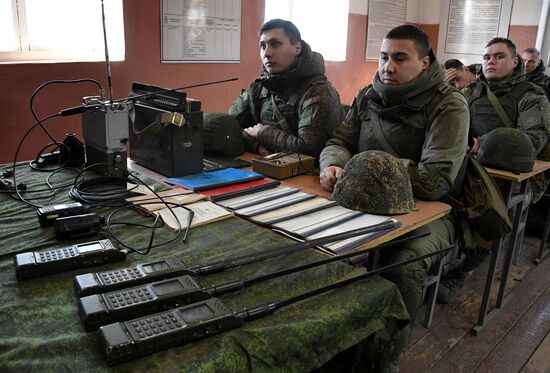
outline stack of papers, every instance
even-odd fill
[[[175,189],[156,193],[162,198],[157,197],[153,194],[149,194],[135,197],[127,198],[126,201],[134,204],[136,208],[147,213],[153,212],[168,207],[164,202],[169,202],[171,207],[177,207],[171,204],[184,205],[206,199],[206,196],[194,193],[189,190],[179,189]]]
[[[220,205],[240,216],[244,217],[260,224],[269,226],[273,229],[300,241],[311,240],[336,234],[373,226],[392,220],[395,224],[393,229],[399,226],[399,222],[388,216],[373,215],[345,208],[330,200],[311,194],[300,192],[298,188],[280,186],[272,189],[256,192],[217,202]],[[384,230],[347,239],[324,245],[320,248],[334,254],[339,254],[360,246],[365,243],[389,231]]]
[[[190,215],[189,210],[193,211],[193,215],[190,227],[192,228],[232,217],[234,214],[211,202],[206,201],[192,204],[186,206],[187,210],[181,207],[171,208],[172,212],[167,208],[153,212],[160,215],[166,225],[171,229],[178,230],[178,228],[184,229],[188,226]],[[174,216],[175,215],[179,221],[179,225]]]

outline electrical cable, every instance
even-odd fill
[[[20,141],[16,149],[14,156],[12,167],[12,172],[14,191],[18,197],[12,196],[13,198],[18,199],[27,204],[38,208],[43,206],[38,205],[31,202],[29,202],[33,200],[25,200],[20,193],[20,188],[26,188],[25,184],[21,183],[19,186],[16,181],[16,165],[17,157],[19,153],[21,147],[24,141],[31,131],[38,126],[44,126],[41,124],[50,119],[61,115],[59,113],[55,113],[45,117],[45,118],[39,120],[32,126],[28,129]]]
[[[104,91],[102,86],[97,80],[89,78],[82,78],[84,79],[64,80],[51,80],[44,83],[37,88],[32,94],[30,100],[30,109],[33,116],[37,122],[41,122],[36,114],[34,107],[34,100],[38,93],[44,88],[49,85],[54,84],[71,84],[85,82],[91,82],[95,84],[99,87],[101,93]],[[49,131],[41,124],[39,125],[53,143],[57,142]]]
[[[112,240],[116,242],[119,245],[141,255],[147,255],[151,249],[169,244],[177,240],[182,230],[181,222],[173,210],[171,206],[180,207],[188,211],[188,224],[185,231],[184,236],[187,236],[189,230],[193,212],[188,208],[173,202],[163,201],[162,202],[166,205],[174,217],[178,225],[177,232],[173,238],[158,244],[153,244],[155,229],[156,231],[156,223],[160,217],[160,213],[156,218],[151,237],[149,241],[149,245],[145,248],[134,248],[124,243],[116,237],[111,228],[114,225],[123,225],[127,224],[132,225],[136,223],[114,222],[111,221],[115,215],[119,212],[137,205],[156,204],[156,201],[150,202],[142,202],[137,204],[124,206],[120,207],[111,213],[106,219],[105,226],[106,224],[106,230],[109,234]]]
[[[124,181],[126,186],[130,181],[129,177],[136,180],[132,182],[135,184],[133,189],[140,185],[144,186],[162,202],[168,208],[178,225],[176,237],[160,244],[153,245],[154,237],[157,225],[158,218],[155,220],[149,246],[145,248],[136,249],[123,243],[116,237],[111,228],[112,225],[135,225],[135,223],[117,222],[111,222],[112,217],[120,211],[137,205],[154,204],[159,202],[143,202],[136,204],[126,204],[118,208],[109,215],[105,221],[106,229],[111,238],[121,246],[128,248],[128,249],[141,255],[147,255],[151,248],[162,246],[170,243],[176,240],[179,236],[182,230],[181,222],[170,205],[180,207],[188,211],[188,224],[185,231],[184,238],[185,243],[194,213],[194,212],[188,208],[175,203],[165,201],[161,196],[139,178],[124,170],[114,165],[106,163],[97,163],[89,166],[82,170],[77,176],[69,195],[73,198],[78,197],[83,203],[95,202],[97,206],[105,206],[106,202],[96,203],[101,199],[105,200],[109,194],[94,195],[85,191],[75,188],[80,177],[86,171],[99,166],[106,166],[122,173],[126,177],[107,177],[105,176],[84,181],[90,182],[90,186],[103,183],[102,182],[115,179],[119,181]],[[118,198],[124,194],[126,198],[131,190],[127,190],[123,193],[119,193]],[[95,201],[90,200],[90,197],[84,197],[84,195],[92,196]],[[115,201],[111,196],[110,203]]]

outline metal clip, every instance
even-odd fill
[[[179,127],[180,127],[187,123],[186,122],[185,118],[182,113],[174,112],[172,114],[171,123]]]

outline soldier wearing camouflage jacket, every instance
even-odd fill
[[[542,88],[546,94],[547,98],[550,98],[550,77],[545,74],[545,68],[543,63],[540,57],[540,52],[535,48],[527,48],[522,54],[522,58],[525,66],[526,80]]]
[[[260,44],[263,67],[262,74],[235,101],[229,109],[229,114],[236,118],[243,129],[246,150],[266,154],[283,151],[289,151],[318,157],[326,141],[339,123],[341,110],[339,95],[326,78],[323,56],[312,51],[308,44],[300,39],[299,32],[291,22],[280,20],[271,20],[262,27]],[[292,54],[280,57],[280,51],[286,44]],[[279,60],[287,58],[287,65]]]
[[[476,153],[486,134],[495,128],[508,126],[491,102],[488,95],[492,93],[497,97],[512,125],[526,134],[532,142],[532,149],[537,158],[546,161],[550,160],[550,145],[548,141],[550,137],[550,106],[542,89],[526,80],[523,60],[516,54],[515,45],[509,39],[501,38],[494,38],[488,43],[484,53],[482,72],[476,81],[465,88],[463,92],[470,106],[471,134],[474,140],[471,153]],[[533,191],[533,202],[537,201],[546,189],[549,179],[545,174],[540,174],[530,178],[530,184]]]
[[[348,114],[328,142],[320,157],[321,184],[324,189],[331,190],[342,172],[343,167],[353,155],[368,150],[380,150],[395,154],[408,172],[414,196],[421,199],[436,200],[452,190],[466,153],[469,118],[467,103],[460,92],[443,81],[444,74],[431,49],[429,38],[423,31],[412,25],[402,25],[391,30],[382,42],[378,70],[371,85],[362,89],[356,97]],[[381,252],[381,264],[387,265],[436,251],[450,246],[454,242],[455,231],[452,221],[444,217],[426,226],[430,231],[430,235],[412,240],[399,247]],[[432,257],[427,260],[402,266],[386,276],[398,286],[410,315],[414,319],[422,298],[428,270],[438,259]],[[403,332],[403,340],[398,343],[394,352],[398,352],[405,348],[407,332]]]

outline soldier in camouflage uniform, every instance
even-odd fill
[[[456,88],[460,90],[464,88],[467,85],[475,81],[477,74],[482,67],[478,64],[473,64],[466,67],[459,59],[448,59],[444,64],[445,71],[445,75],[444,80]]]
[[[339,95],[324,75],[325,69],[322,55],[312,51],[309,45],[303,41],[297,28],[289,21],[275,19],[264,24],[260,31],[260,53],[263,65],[263,73],[235,101],[229,109],[229,114],[235,117],[243,129],[246,149],[264,155],[274,152],[289,151],[318,157],[326,141],[330,137],[333,130],[339,123],[341,110]]]
[[[483,57],[482,72],[476,81],[465,88],[463,92],[470,106],[471,134],[473,141],[470,152],[475,155],[485,135],[495,128],[509,126],[504,122],[505,114],[513,127],[518,128],[528,136],[532,143],[534,153],[538,159],[550,161],[550,144],[547,144],[550,134],[550,105],[541,88],[531,83],[526,81],[522,59],[517,55],[515,45],[511,40],[504,38],[495,38],[487,43]],[[549,179],[547,174],[540,174],[530,178],[530,185],[533,191],[533,202],[537,202],[546,189]],[[496,96],[504,111],[500,115],[491,102],[488,95],[488,91]]]
[[[444,74],[431,49],[430,40],[424,32],[412,25],[402,25],[391,30],[386,36],[381,46],[379,65],[372,84],[359,91],[346,118],[336,130],[321,154],[320,161],[321,174],[320,179],[322,188],[331,191],[346,164],[352,155],[367,150],[382,150],[396,155],[407,170],[415,198],[437,200],[452,190],[466,153],[469,116],[467,104],[461,93],[443,81]],[[381,264],[389,264],[436,251],[448,247],[454,242],[455,230],[450,218],[442,218],[428,225],[431,235],[412,240],[397,249],[386,250],[381,253]],[[422,262],[416,262],[393,271],[388,277],[398,285],[410,315],[413,319],[421,302],[428,271],[438,258],[431,258]],[[406,347],[406,339],[402,339],[398,350]]]
[[[525,72],[527,81],[537,85],[543,89],[547,97],[550,98],[550,77],[545,74],[545,68],[543,63],[540,57],[540,52],[535,48],[528,48],[523,51],[522,56],[525,66]]]

